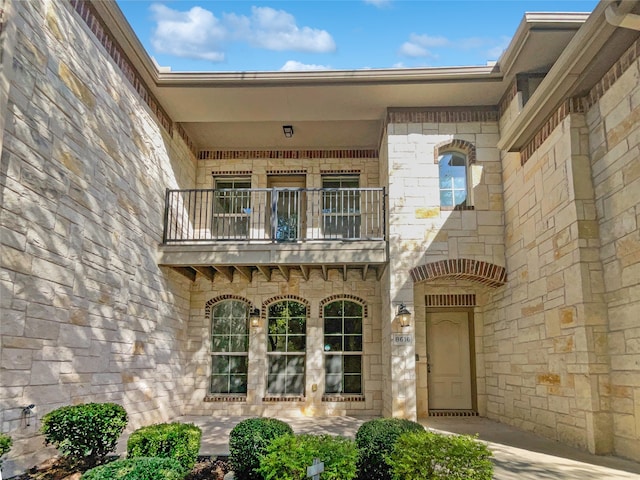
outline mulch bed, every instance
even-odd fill
[[[80,465],[71,466],[64,458],[57,457],[45,461],[38,465],[30,469],[26,473],[12,477],[6,480],[79,480],[83,472],[89,469],[89,467]],[[229,471],[228,461],[227,457],[215,457],[204,456],[199,457],[192,471],[184,480],[223,480],[224,475]],[[109,461],[116,460],[118,457],[111,457],[106,460]]]

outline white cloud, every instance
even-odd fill
[[[499,44],[489,49],[487,53],[489,60],[498,60],[502,54],[508,46],[511,40],[509,37],[503,36]]]
[[[153,4],[150,8],[156,23],[152,38],[152,46],[158,52],[183,57],[219,62],[225,59],[225,48],[228,43],[234,41],[248,44],[267,50],[308,52],[317,53],[332,52],[336,50],[336,45],[332,37],[327,31],[306,26],[299,27],[294,16],[283,10],[277,10],[267,7],[252,7],[251,16],[232,14],[225,14],[219,19],[210,11],[198,6],[183,12],[173,9],[161,4]]]
[[[224,60],[225,56],[221,48],[221,44],[227,36],[227,31],[217,18],[209,11],[197,6],[185,12],[176,11],[160,4],[153,4],[150,8],[154,18],[157,23],[152,36],[152,46],[156,51],[182,57],[200,59],[219,62]]]
[[[411,34],[409,40],[401,45],[399,52],[401,55],[411,57],[435,57],[438,56],[434,54],[428,49],[435,47],[449,46],[451,42],[447,38],[440,36],[431,36],[424,34],[423,35]]]
[[[414,43],[408,42],[404,42],[401,46],[399,51],[401,55],[411,57],[424,57],[432,54],[425,48],[421,46]]]
[[[314,71],[329,70],[332,68],[324,65],[306,64],[292,60],[288,60],[283,66],[280,70],[283,71]]]
[[[300,28],[296,24],[295,18],[290,14],[282,10],[276,10],[269,7],[252,7],[250,42],[261,48],[281,51],[285,50],[321,53],[335,51],[336,47],[334,40],[327,31],[305,27]]]

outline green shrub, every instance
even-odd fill
[[[465,435],[448,435],[425,431],[423,432],[411,432],[401,435],[388,459],[394,480],[491,480],[493,476],[493,465],[490,459],[492,454],[484,443],[477,441],[476,437]]]
[[[358,450],[358,479],[365,480],[390,477],[390,468],[386,461],[386,457],[392,452],[395,442],[401,434],[411,431],[424,431],[423,427],[419,424],[410,420],[394,418],[380,418],[364,422],[357,431],[355,439]]]
[[[188,472],[193,469],[200,449],[201,429],[194,424],[174,423],[166,423],[153,425],[141,428],[133,432],[130,436],[127,443],[127,454],[129,458],[142,457],[154,457],[171,458],[177,460],[183,468],[183,472]]]
[[[255,471],[260,465],[260,460],[269,444],[276,438],[286,435],[293,435],[293,431],[289,425],[281,420],[270,418],[251,418],[239,422],[231,431],[229,437],[229,448],[230,452],[229,461],[236,478],[240,480],[261,480],[262,476]]]
[[[313,460],[317,458],[324,463],[324,471],[321,475],[322,480],[350,480],[356,477],[357,450],[354,441],[343,437],[327,435],[315,435],[304,434],[300,435],[286,435],[273,440],[267,448],[266,454],[261,458],[259,472],[263,474],[265,480],[307,480],[307,468],[313,464]]]
[[[82,475],[81,479],[87,480],[182,480],[185,475],[180,464],[177,460],[169,458],[157,458],[139,457],[137,458],[119,460],[99,466],[87,471]]]
[[[52,411],[43,416],[41,430],[44,436],[46,446],[52,444],[65,456],[77,461],[82,460],[90,462],[94,462],[115,450],[118,440],[127,423],[127,413],[122,406],[111,403],[90,403],[63,407]]]
[[[0,433],[0,457],[7,453],[10,449],[12,444],[12,440],[10,436],[3,434]],[[2,466],[2,462],[1,458],[0,459],[0,467]]]

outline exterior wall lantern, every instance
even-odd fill
[[[290,138],[292,137],[294,132],[293,127],[292,125],[283,125],[283,131],[284,135],[286,138]]]
[[[251,311],[249,315],[250,323],[251,327],[256,328],[260,326],[261,314],[260,310],[259,309],[254,307]]]
[[[398,309],[395,318],[399,323],[402,328],[410,326],[411,312],[407,308],[403,302],[398,307]]]

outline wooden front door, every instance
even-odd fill
[[[469,410],[473,409],[471,374],[470,330],[469,311],[453,311],[449,312],[427,312],[428,394],[429,410]]]

